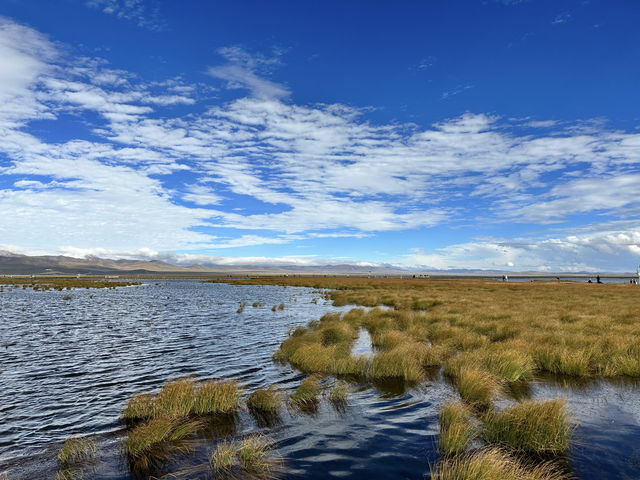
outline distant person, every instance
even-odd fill
[[[597,275],[596,280],[597,283],[600,284],[602,283],[599,275]]]
[[[587,283],[591,284],[592,282],[592,281],[590,278]]]
[[[504,281],[507,282],[509,281],[508,276],[509,275],[504,275]]]

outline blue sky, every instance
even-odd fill
[[[8,0],[0,4],[0,249],[19,253],[157,259],[180,263],[316,265],[328,263],[389,264],[413,269],[582,270],[631,271],[640,259],[640,3],[628,1],[475,0],[471,1],[234,2],[113,0]]]

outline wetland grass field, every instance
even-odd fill
[[[640,289],[637,285],[564,282],[508,283],[482,280],[378,279],[343,277],[258,277],[250,278],[169,281],[130,289],[124,297],[104,297],[103,301],[125,302],[128,312],[147,301],[125,333],[130,336],[146,315],[177,302],[161,333],[164,347],[140,352],[137,368],[150,372],[149,366],[179,358],[180,369],[167,364],[165,373],[125,390],[136,392],[114,401],[116,446],[103,435],[73,434],[55,446],[55,463],[42,478],[355,478],[428,478],[446,480],[539,480],[640,478],[640,422],[640,315],[636,312]],[[175,317],[182,312],[199,321],[184,321],[180,335],[190,334],[191,341],[175,346]],[[123,381],[138,383],[136,368]],[[193,304],[207,301],[203,314]],[[30,295],[49,294],[35,289]],[[140,334],[142,343],[151,330]]]

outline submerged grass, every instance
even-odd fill
[[[564,400],[550,400],[548,401],[525,401],[504,409],[501,413],[494,410],[487,412],[483,418],[483,437],[487,442],[500,445],[520,452],[540,454],[560,454],[567,451],[572,428],[568,419]]]

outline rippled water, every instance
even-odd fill
[[[250,392],[254,387],[275,384],[286,390],[295,389],[302,377],[291,368],[273,363],[271,357],[289,329],[320,317],[324,312],[340,310],[323,301],[321,294],[305,288],[208,284],[186,279],[154,281],[146,285],[108,290],[81,290],[66,292],[7,289],[0,293],[0,457],[0,470],[10,479],[52,478],[55,474],[54,454],[68,435],[98,434],[100,455],[90,479],[130,479],[128,468],[118,453],[123,432],[118,415],[132,393],[157,390],[167,379],[188,375],[204,378],[237,377]],[[419,479],[428,476],[429,464],[437,459],[438,408],[456,393],[437,373],[433,378],[409,390],[397,385],[353,385],[346,409],[337,410],[324,400],[314,414],[283,410],[279,423],[264,425],[242,410],[234,422],[215,425],[189,458],[182,458],[176,468],[204,464],[218,438],[261,430],[274,440],[280,453],[287,459],[284,478]],[[640,389],[637,384],[597,382],[575,386],[548,380],[534,384],[527,393],[534,398],[568,397],[573,418],[579,423],[569,460],[577,479],[640,479]],[[368,337],[363,334],[353,349],[360,353],[369,352]],[[286,309],[271,312],[271,306],[285,303]],[[242,313],[236,312],[243,301],[247,303]],[[207,478],[203,472],[190,478]],[[264,306],[252,307],[252,302],[262,302]]]

